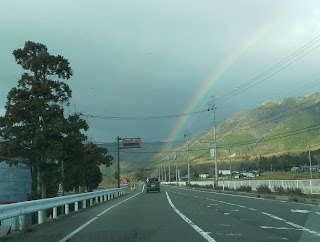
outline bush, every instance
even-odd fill
[[[294,195],[301,195],[303,194],[301,188],[287,188],[286,190],[286,194],[291,195],[291,196]]]
[[[279,194],[286,194],[286,190],[281,186],[275,186],[274,189],[275,192]]]
[[[224,188],[221,186],[216,185],[215,187],[214,185],[214,189],[217,190],[222,190]]]
[[[268,186],[269,185],[259,185],[256,189],[258,193],[262,193],[267,194],[272,193],[272,192]]]
[[[236,189],[237,191],[250,192],[252,191],[252,187],[247,185],[241,185],[240,187]]]

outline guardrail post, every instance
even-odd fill
[[[94,205],[93,204],[93,199],[91,197],[90,202],[90,206]]]
[[[69,204],[66,204],[65,207],[65,214],[69,214]]]
[[[39,211],[38,212],[38,224],[43,224],[43,211],[41,210]]]
[[[98,204],[98,197],[96,197],[95,200],[96,204]]]
[[[79,206],[78,202],[75,202],[75,211],[78,211],[79,210]]]
[[[56,219],[57,217],[57,207],[53,207],[53,219]]]
[[[86,208],[86,200],[83,200],[82,203],[83,204],[82,207],[85,208]]]
[[[22,230],[26,228],[26,215],[20,215],[19,218],[19,230]]]
[[[103,196],[100,196],[100,203],[104,202],[103,201]]]
[[[104,195],[104,201],[107,201],[107,195]]]

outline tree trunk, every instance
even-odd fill
[[[37,158],[37,170],[36,168],[37,176],[37,197],[38,199],[41,194],[42,192],[42,184],[41,179],[42,181],[41,177],[40,164],[39,160]]]

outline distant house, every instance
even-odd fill
[[[199,174],[199,177],[203,179],[210,177],[209,176],[209,174],[205,173],[201,173],[203,174]]]
[[[251,172],[241,172],[240,176],[241,175],[243,177],[250,178],[254,178],[255,176],[255,174]]]
[[[308,165],[303,165],[299,167],[299,172],[303,172],[302,173],[306,172],[310,172],[310,166]],[[311,171],[315,172],[316,171],[320,170],[319,169],[318,165],[312,165],[311,167]]]
[[[220,170],[218,171],[219,175],[226,176],[230,176],[231,175],[231,171],[229,170]]]
[[[291,170],[291,172],[295,173],[300,171],[298,170],[301,168],[297,167],[292,167]]]

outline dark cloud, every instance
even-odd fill
[[[221,96],[262,72],[297,49],[320,33],[320,1],[315,1],[222,1],[111,1],[20,1],[16,0],[2,3],[0,14],[1,37],[0,54],[1,69],[0,74],[0,114],[2,114],[8,91],[15,85],[22,71],[14,62],[12,51],[22,46],[25,41],[30,40],[46,44],[51,53],[63,55],[68,58],[74,71],[74,77],[68,82],[74,92],[68,112],[73,112],[75,108],[83,113],[107,116],[151,116],[183,113],[219,64],[243,46],[242,51],[232,60],[218,80],[210,88],[198,108],[203,107],[213,93],[216,97]],[[265,100],[282,98],[296,89],[303,82],[313,81],[308,76],[317,74],[319,58],[319,50],[315,50],[290,67],[253,88],[219,104],[216,117],[221,120],[235,112],[256,107]],[[179,120],[175,119],[138,122],[113,121],[88,119],[91,128],[89,134],[95,141],[111,141],[118,135],[148,137],[148,141],[165,139]],[[191,117],[185,128],[192,127],[198,116]],[[318,90],[316,87],[299,94],[303,95]],[[207,127],[210,120],[205,120],[202,127]]]

